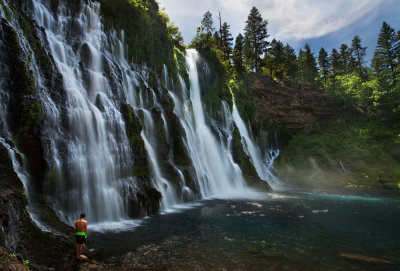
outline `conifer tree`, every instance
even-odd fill
[[[284,75],[284,46],[282,42],[275,39],[274,38],[270,44],[270,46],[267,50],[265,56],[265,63],[267,71],[269,71],[270,76],[273,76],[279,78],[277,79],[282,79]]]
[[[321,74],[324,81],[326,83],[330,68],[329,57],[328,59],[328,54],[325,49],[321,47],[318,57],[318,62],[320,69]]]
[[[213,20],[211,12],[207,11],[203,16],[203,18],[201,22],[202,30],[209,34],[211,36],[213,32],[216,29],[213,26]]]
[[[260,67],[260,58],[263,54],[268,44],[266,40],[268,37],[267,27],[268,23],[267,21],[263,19],[258,9],[254,6],[253,6],[247,19],[245,29],[245,55],[246,61],[249,65],[251,70],[258,71]]]
[[[355,61],[355,63],[356,69],[358,74],[361,79],[365,79],[365,77],[363,71],[363,65],[367,47],[362,47],[361,43],[362,39],[357,35],[355,35],[352,41],[351,50],[352,55]]]
[[[341,75],[344,75],[350,72],[351,70],[351,64],[352,62],[350,58],[351,57],[351,53],[347,44],[342,44],[339,49],[340,49],[339,54],[339,69],[338,73]]]
[[[316,60],[313,53],[312,53],[310,48],[308,44],[306,44],[305,47],[304,57],[304,61],[306,69],[305,77],[306,81],[310,86],[315,87],[317,86],[318,70]]]
[[[298,59],[299,69],[299,76],[300,83],[306,84],[312,87],[316,87],[318,83],[317,79],[318,77],[318,70],[316,60],[308,44],[306,44],[304,48],[305,49],[304,51],[300,50]]]
[[[379,33],[377,44],[372,62],[373,68],[377,78],[380,84],[384,89],[388,89],[394,85],[396,81],[396,77],[399,71],[398,63],[398,52],[399,44],[398,46],[399,38],[397,34],[396,36],[394,29],[389,26],[385,21],[381,28],[380,35]]]
[[[284,57],[285,77],[288,78],[294,79],[297,71],[297,67],[296,62],[297,58],[294,50],[288,43],[284,48]]]
[[[221,50],[223,51],[224,55],[224,60],[229,60],[232,52],[232,42],[233,40],[232,35],[229,30],[230,29],[230,25],[229,25],[225,22],[224,22],[221,29],[221,42],[222,46]]]
[[[297,61],[297,72],[296,76],[297,82],[302,83],[306,82],[305,81],[305,73],[304,56],[304,51],[301,49],[300,49],[298,54]]]
[[[240,33],[239,33],[235,40],[235,43],[233,53],[233,62],[236,70],[238,74],[242,74],[245,70],[244,63],[243,64],[244,54],[244,39],[242,34]]]
[[[331,70],[330,75],[331,75],[333,79],[338,75],[339,75],[340,67],[339,53],[338,52],[335,48],[333,48],[330,56],[329,59]]]
[[[203,16],[201,23],[201,26],[197,28],[196,36],[192,40],[189,45],[190,47],[201,48],[205,49],[205,48],[209,49],[214,46],[213,31],[214,31],[212,15],[208,10]]]
[[[220,35],[218,31],[215,31],[213,35],[215,46],[217,48],[220,50],[222,50],[221,41]]]

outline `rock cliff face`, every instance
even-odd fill
[[[334,119],[334,111],[335,105],[322,90],[315,90],[300,88],[294,88],[274,81],[268,77],[250,73],[248,76],[250,87],[250,97],[256,102],[258,110],[257,111],[256,120],[260,121],[265,120],[271,120],[277,123],[281,124],[290,129],[302,129],[306,132],[310,130],[314,125]]]

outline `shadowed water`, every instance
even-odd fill
[[[264,200],[215,200],[203,201],[201,205],[175,213],[158,216],[142,220],[140,225],[130,231],[91,233],[89,247],[95,248],[95,253],[106,260],[131,268],[147,269],[194,270],[400,270],[400,236],[399,232],[400,220],[400,200],[398,196],[390,196],[376,192],[360,195],[341,193],[316,193],[296,191],[266,194]],[[342,254],[370,257],[391,262],[393,264],[377,263],[346,259]]]

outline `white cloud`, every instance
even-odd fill
[[[227,22],[231,25],[231,29],[234,36],[243,31],[247,17],[252,6],[256,6],[260,11],[264,19],[269,21],[268,27],[271,38],[276,38],[285,41],[293,41],[320,37],[337,31],[369,15],[376,9],[382,5],[392,3],[396,4],[396,0],[336,0],[334,1],[324,0],[215,0],[159,0],[161,6],[166,7],[166,11],[174,22],[179,26],[185,38],[187,44],[195,34],[196,29],[199,25],[203,14],[208,10],[213,13],[216,23],[216,16],[220,10],[222,14],[222,20]]]
[[[267,8],[260,8],[264,16],[269,19],[270,25],[274,30],[277,39],[293,39],[297,40],[314,38],[326,35],[341,29],[362,18],[383,3],[383,0],[366,0],[362,1],[356,0],[325,1],[307,0],[288,0],[284,1],[274,0],[270,0],[271,6]]]

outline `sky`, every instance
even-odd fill
[[[231,32],[234,38],[243,31],[247,17],[252,6],[256,6],[264,19],[268,21],[268,32],[270,36],[268,40],[276,39],[289,44],[295,49],[296,53],[308,42],[316,57],[322,46],[330,53],[333,47],[338,49],[343,42],[350,46],[352,38],[356,35],[361,36],[363,46],[367,46],[367,61],[372,58],[379,32],[384,20],[396,31],[400,30],[400,0],[265,0],[158,0],[161,8],[165,8],[166,12],[174,23],[179,27],[183,35],[185,45],[189,44],[196,33],[196,28],[200,26],[203,15],[207,10],[213,14],[215,29],[219,25],[217,17],[219,11],[221,12],[222,22],[226,21],[231,27]]]

